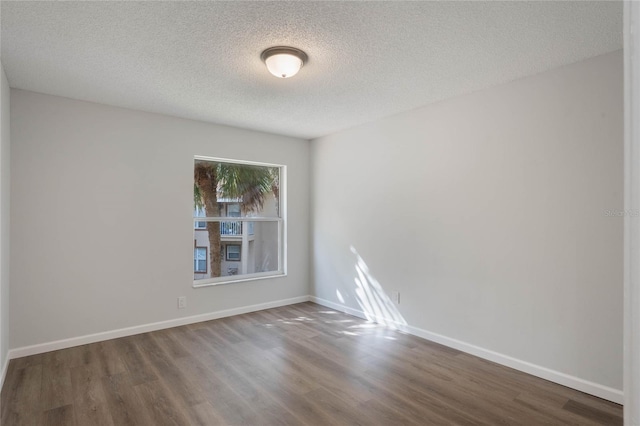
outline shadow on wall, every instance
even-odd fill
[[[366,263],[353,246],[349,248],[355,256],[355,267],[356,275],[354,279],[355,285],[355,293],[357,301],[365,315],[367,320],[375,322],[394,328],[408,325],[406,321],[400,313],[395,305],[385,292],[380,284],[370,272]],[[337,289],[336,294],[339,300],[344,304],[344,299]]]

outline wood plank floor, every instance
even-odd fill
[[[468,425],[537,424],[622,425],[622,407],[617,405],[419,338],[408,335],[311,303],[294,305],[118,339],[12,360],[0,397],[1,425],[115,425],[400,425],[463,424]]]

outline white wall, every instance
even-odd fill
[[[625,215],[625,248],[624,331],[624,425],[640,425],[640,215]],[[640,211],[640,122],[638,118],[640,114],[640,32],[632,30],[640,25],[640,4],[633,2],[624,2],[624,27],[625,123],[625,209],[632,211]]]
[[[10,90],[4,70],[0,62],[0,117],[0,242],[0,376],[7,360],[7,355],[9,347],[9,294],[10,288],[9,280],[10,272],[9,257],[10,226],[9,228],[10,200]]]
[[[319,298],[354,309],[385,315],[399,322],[615,390],[622,390],[623,217],[607,217],[606,210],[617,215],[623,208],[623,64],[621,51],[384,119],[312,141],[313,293]],[[392,304],[387,297],[391,291],[400,291],[400,305]]]
[[[11,347],[15,348],[175,318],[308,295],[309,162],[309,143],[303,140],[94,104],[18,90],[11,90],[12,170]],[[282,164],[288,166],[289,266],[287,277],[193,289],[193,199],[193,155],[210,156]],[[178,311],[176,297],[187,295],[187,309]]]

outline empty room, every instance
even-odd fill
[[[1,1],[0,6],[0,369],[0,424],[5,425],[550,425],[640,425],[640,127],[639,4],[624,1],[520,2],[291,1]]]

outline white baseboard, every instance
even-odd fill
[[[0,389],[3,385],[10,359],[18,358],[61,349],[122,337],[226,317],[309,301],[358,317],[368,319],[363,311],[355,309],[333,302],[313,296],[301,296],[295,298],[285,299],[259,304],[230,309],[125,328],[18,348],[10,350],[2,369],[2,375],[0,379]],[[471,344],[412,326],[402,324],[383,318],[373,318],[375,321],[389,325],[408,333],[491,361],[584,392],[619,404],[623,404],[623,392],[618,390],[508,356]]]
[[[544,367],[537,365],[471,344],[412,326],[403,324],[383,318],[377,318],[373,315],[373,320],[391,326],[408,333],[479,357],[562,385],[620,404],[623,404],[623,391],[592,382]],[[310,301],[361,318],[368,319],[366,314],[362,311],[310,295]]]
[[[294,297],[296,298],[285,299],[253,305],[246,306],[203,314],[130,327],[71,338],[44,343],[12,349],[9,352],[5,366],[5,370],[9,360],[13,359],[61,349],[138,334],[174,327],[206,321],[267,309],[309,301],[309,296]]]

